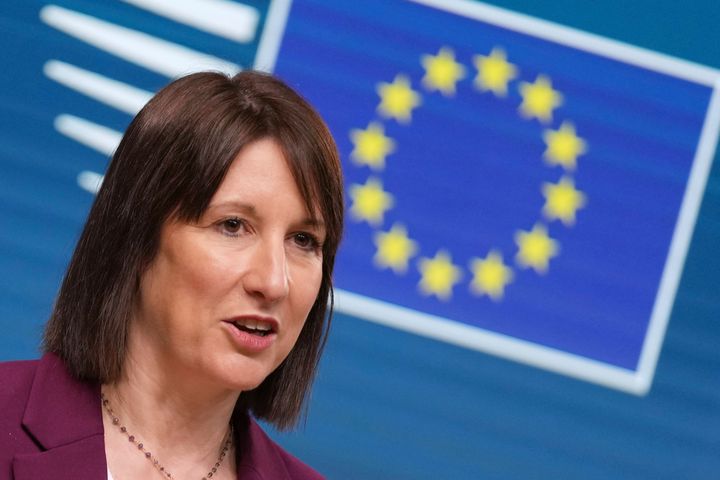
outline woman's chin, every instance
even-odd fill
[[[261,362],[245,358],[240,360],[235,359],[218,372],[222,383],[224,383],[226,388],[236,391],[247,391],[255,389],[265,380],[272,370]]]
[[[249,379],[244,379],[241,381],[237,381],[233,382],[228,385],[229,389],[238,392],[245,392],[250,391],[255,389],[261,385],[265,378],[255,380]]]

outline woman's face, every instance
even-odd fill
[[[158,364],[184,379],[192,378],[235,390],[248,390],[256,387],[284,360],[294,345],[318,293],[322,276],[322,244],[325,234],[322,224],[315,221],[307,210],[280,148],[273,139],[264,139],[246,146],[235,159],[201,219],[195,224],[169,221],[162,229],[158,254],[141,280],[141,299],[132,331],[143,351],[140,358],[155,358]]]

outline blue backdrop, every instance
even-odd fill
[[[270,67],[304,93],[327,118],[342,151],[348,190],[348,234],[338,262],[339,308],[304,428],[293,434],[272,434],[292,451],[332,479],[515,478],[720,478],[720,260],[715,247],[720,234],[720,165],[716,160],[698,199],[699,212],[685,261],[676,265],[677,294],[664,316],[654,314],[703,126],[713,88],[696,80],[693,65],[674,74],[661,73],[413,2],[295,0],[285,16],[282,2],[249,1],[250,9],[237,12],[247,36],[231,38],[216,29],[160,14],[127,2],[62,1],[7,1],[0,12],[3,64],[0,85],[0,359],[35,358],[41,329],[110,152],[137,106],[185,66],[163,68],[122,47],[129,29],[188,48],[178,58],[201,52],[212,56],[207,66],[221,68]],[[719,69],[720,45],[716,31],[720,5],[710,1],[679,5],[670,1],[540,2],[503,0],[492,4]],[[506,80],[507,93],[483,88],[476,78],[478,61],[501,50],[515,70]],[[521,256],[520,237],[543,230],[559,249],[539,260]],[[548,186],[572,184],[582,197],[570,211],[548,208]],[[544,83],[563,98],[546,109],[527,107],[527,87]],[[549,153],[551,134],[571,130],[581,144],[572,156]],[[406,85],[415,95],[401,107],[381,106],[383,88]],[[361,153],[362,134],[375,131],[391,141],[382,154]],[[379,255],[381,241],[392,231],[414,241],[390,256]],[[451,58],[456,77],[448,82],[427,72],[432,60]],[[644,362],[651,323],[659,324],[659,360]],[[483,284],[475,261],[501,258],[503,267]],[[381,325],[389,314],[407,319],[391,328]],[[381,194],[363,205],[371,186]],[[451,267],[433,277],[428,268]],[[420,336],[414,325],[429,326]]]

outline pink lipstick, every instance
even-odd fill
[[[278,323],[275,319],[269,317],[251,315],[235,317],[223,321],[234,343],[242,350],[254,352],[259,352],[269,347],[277,337]]]

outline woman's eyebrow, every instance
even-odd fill
[[[325,225],[325,223],[321,220],[317,218],[309,217],[300,222],[300,225],[307,227],[311,227],[319,229],[324,229]]]
[[[224,202],[214,203],[209,205],[208,210],[218,210],[227,208],[230,209],[242,211],[244,213],[251,216],[257,216],[257,208],[252,204],[238,201],[234,200],[229,200]]]
[[[247,215],[254,217],[258,216],[258,210],[253,204],[234,200],[228,200],[222,202],[214,203],[209,205],[208,210],[221,210],[225,208],[240,211]],[[325,223],[320,218],[314,217],[307,217],[299,222],[298,225],[305,227],[319,229],[325,229]]]

